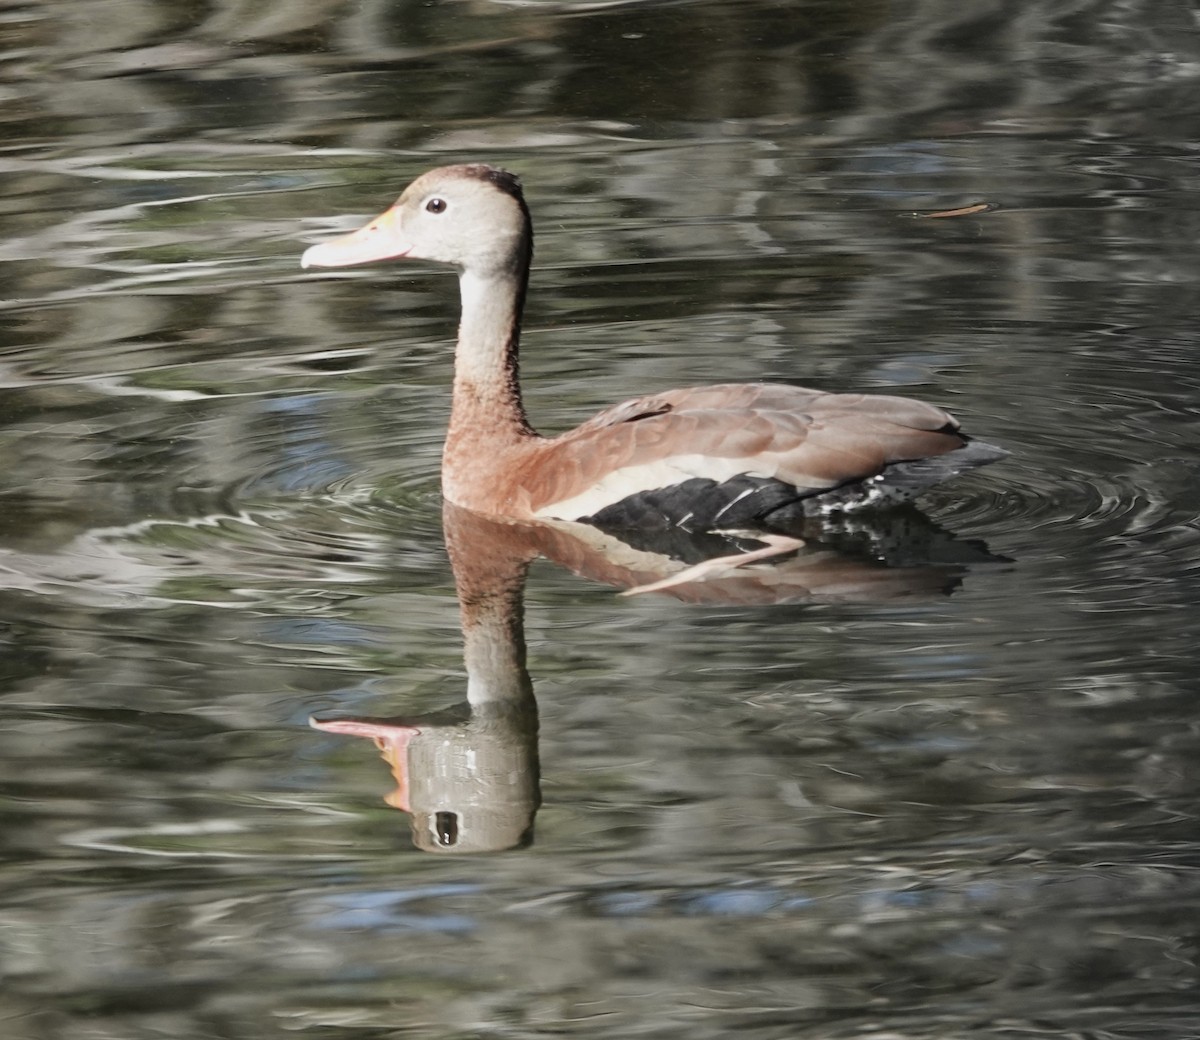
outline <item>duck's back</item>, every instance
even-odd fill
[[[884,395],[836,394],[780,384],[727,384],[674,390],[629,400],[603,411],[567,434],[547,442],[521,469],[519,480],[532,513],[542,519],[581,520],[608,526],[683,526],[697,531],[768,523],[771,514],[801,501],[807,511],[834,505],[844,509],[884,493],[893,468],[906,495],[962,469],[1001,457],[999,449],[971,452],[952,415],[920,401]],[[961,459],[944,467],[928,465],[917,485],[903,465],[957,454]],[[862,493],[851,497],[841,490],[852,486]]]

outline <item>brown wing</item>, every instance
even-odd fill
[[[517,475],[532,510],[547,510],[556,503],[572,501],[593,489],[615,501],[624,496],[668,484],[689,477],[708,477],[719,482],[742,473],[779,479],[802,489],[824,489],[876,475],[889,463],[940,455],[963,446],[957,423],[948,413],[919,401],[882,395],[836,394],[775,384],[731,384],[670,391],[627,401],[602,412],[574,430],[546,443]]]

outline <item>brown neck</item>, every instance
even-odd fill
[[[443,456],[443,493],[448,499],[467,505],[496,485],[496,473],[511,459],[510,450],[537,436],[526,417],[520,393],[518,359],[521,314],[528,274],[526,268],[481,275],[468,271],[461,275],[462,315],[457,346],[450,423]]]

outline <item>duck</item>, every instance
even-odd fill
[[[417,177],[388,209],[357,230],[310,246],[300,259],[303,268],[333,268],[385,260],[424,260],[453,266],[459,273],[461,315],[455,352],[451,412],[443,451],[441,481],[443,499],[462,509],[505,522],[583,524],[606,531],[668,529],[692,533],[759,532],[769,555],[801,544],[786,534],[805,518],[910,500],[933,484],[1007,456],[1006,450],[968,437],[950,413],[920,400],[883,394],[831,392],[783,383],[730,383],[669,389],[622,401],[558,436],[544,436],[531,425],[522,398],[519,371],[521,325],[533,254],[533,224],[520,179],[509,171],[482,162],[438,167]]]

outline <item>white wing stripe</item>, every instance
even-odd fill
[[[666,488],[697,477],[720,483],[739,475],[770,476],[762,471],[762,460],[757,460],[758,472],[747,467],[747,460],[696,455],[681,455],[645,464],[627,467],[610,472],[589,488],[569,498],[548,504],[535,512],[535,516],[542,519],[574,520],[593,515],[606,507],[641,492]]]

